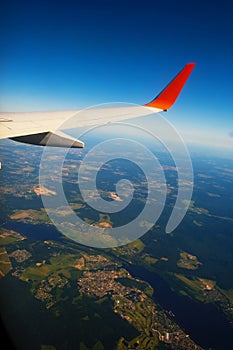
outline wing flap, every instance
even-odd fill
[[[58,147],[77,148],[83,148],[85,144],[81,141],[67,135],[61,132],[51,133],[53,132],[42,132],[44,133],[40,133],[22,136],[18,137],[13,137],[9,139],[11,139],[18,142],[42,146]]]
[[[62,123],[68,118],[79,111],[57,111],[53,112],[38,112],[16,113],[0,113],[0,139],[7,138],[24,136],[29,135],[57,130]]]

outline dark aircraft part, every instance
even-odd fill
[[[23,143],[36,145],[43,146],[59,147],[76,148],[83,148],[85,144],[81,141],[73,138],[61,132],[54,133],[50,132],[44,132],[42,133],[34,134],[9,138],[12,140]]]

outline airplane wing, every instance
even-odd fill
[[[70,147],[71,141],[72,140],[74,148],[81,148],[85,146],[82,141],[74,139],[59,130],[66,129],[70,129],[74,127],[92,126],[105,123],[119,121],[155,113],[168,110],[174,103],[186,82],[196,63],[188,63],[165,88],[165,89],[150,102],[142,106],[137,106],[133,105],[128,107],[106,108],[100,108],[88,110],[76,110],[64,111],[42,112],[0,113],[0,139],[8,138],[20,142],[45,146],[49,138],[53,133],[53,144],[49,144],[50,146],[63,147]]]

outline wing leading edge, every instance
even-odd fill
[[[150,102],[139,108],[137,106],[97,109],[93,110],[83,110],[80,120],[74,122],[73,117],[79,114],[81,111],[67,111],[45,112],[13,113],[0,113],[0,139],[9,138],[14,140],[20,142],[45,146],[48,138],[53,135],[54,143],[49,146],[62,147],[70,147],[81,148],[85,146],[82,141],[76,140],[58,130],[63,128],[63,123],[68,120],[68,123],[65,123],[65,129],[69,129],[75,127],[92,126],[105,123],[124,120],[168,110],[173,105],[190,75],[196,63],[188,63],[162,91]]]

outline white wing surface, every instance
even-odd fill
[[[57,131],[77,127],[92,126],[105,123],[119,121],[151,114],[169,109],[174,103],[179,94],[192,71],[195,65],[194,63],[190,63],[185,66],[160,94],[155,97],[151,102],[143,106],[138,106],[110,108],[103,108],[79,111],[79,110],[44,112],[28,112],[14,113],[8,112],[4,113],[0,113],[0,139],[9,138],[21,142],[45,146],[48,139],[51,134],[55,134],[54,143],[52,146],[61,146],[66,147],[70,146],[71,137],[59,131]],[[74,143],[72,147],[84,147],[83,142],[73,139]]]

